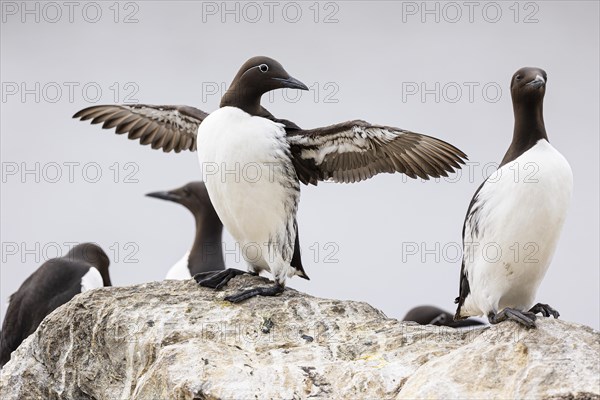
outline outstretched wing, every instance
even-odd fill
[[[103,123],[102,129],[114,129],[117,134],[128,133],[128,138],[134,140],[139,139],[141,145],[150,145],[154,149],[162,149],[165,153],[173,150],[177,153],[183,150],[195,151],[198,127],[208,114],[196,108],[187,106],[163,106],[136,104],[134,105],[101,105],[85,108],[76,113],[72,118],[79,118],[83,121],[90,120],[92,124]]]
[[[373,125],[361,120],[354,120],[330,126],[308,130],[296,129],[287,129],[287,136],[290,143],[294,164],[299,180],[305,184],[316,184],[320,181],[327,180],[345,183],[352,183],[367,179],[379,173],[390,173],[401,172],[412,178],[420,177],[424,178],[446,176],[460,167],[468,157],[463,152],[448,143],[432,137],[392,127]]]

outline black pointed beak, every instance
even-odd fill
[[[527,86],[531,86],[535,88],[539,88],[545,85],[545,81],[543,77],[539,75],[536,75],[536,78],[527,84]]]
[[[291,88],[303,90],[308,90],[308,88],[305,84],[298,80],[290,76],[287,78],[271,78],[279,82],[281,86],[281,88]]]
[[[179,195],[172,192],[164,191],[159,191],[161,192],[157,192],[147,193],[146,196],[175,202],[180,202],[181,198]]]

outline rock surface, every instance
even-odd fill
[[[278,298],[253,298],[239,306],[222,301],[224,295],[249,284],[265,284],[264,278],[238,276],[225,291],[216,292],[198,287],[193,281],[164,281],[128,287],[103,288],[82,294],[52,313],[12,356],[0,374],[0,399],[11,399],[294,399],[299,398],[350,399],[485,398],[570,399],[600,399],[600,333],[582,325],[545,318],[538,319],[538,329],[527,330],[512,322],[470,330],[419,326],[390,319],[366,303],[320,299],[288,289]]]

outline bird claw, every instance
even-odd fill
[[[247,272],[231,268],[229,268],[222,271],[214,271],[195,274],[193,278],[200,286],[207,287],[217,290],[225,286],[230,280],[239,275],[247,274]]]
[[[543,315],[544,317],[548,317],[553,316],[556,320],[560,315],[558,311],[547,304],[539,303],[538,303],[528,311],[535,314],[539,313]]]
[[[238,303],[248,299],[252,297],[259,296],[276,296],[284,291],[284,287],[282,285],[275,283],[277,284],[266,287],[261,287],[250,289],[225,297],[225,300],[234,303]]]
[[[491,312],[488,315],[488,319],[491,324],[496,324],[502,322],[506,320],[512,320],[521,324],[528,328],[532,328],[536,326],[535,321],[537,317],[534,312],[526,311],[521,311],[516,309],[510,308],[504,308],[501,312],[497,313]]]

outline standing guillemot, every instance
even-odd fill
[[[512,76],[511,91],[515,120],[513,140],[498,169],[478,188],[469,206],[463,228],[464,255],[461,271],[459,297],[454,301],[459,304],[454,318],[459,319],[470,316],[486,315],[492,324],[511,319],[529,327],[535,327],[536,312],[557,318],[560,314],[548,305],[539,303],[532,307],[539,286],[552,259],[569,206],[573,182],[572,172],[568,162],[548,141],[543,118],[543,101],[547,79],[546,71],[536,68],[522,68]],[[489,254],[482,250],[491,246],[497,251]]]
[[[194,215],[196,230],[194,241],[191,250],[186,253],[183,258],[172,267],[168,272],[165,279],[188,279],[198,273],[225,270],[222,248],[222,234],[223,226],[210,200],[205,184],[199,180],[187,184],[180,188],[168,191],[148,193],[146,196],[167,200],[183,205]]]
[[[304,84],[289,75],[277,61],[267,57],[253,57],[244,63],[221,100],[220,108],[209,115],[201,110],[185,106],[107,105],[89,107],[75,114],[74,118],[103,124],[103,129],[115,128],[118,135],[127,132],[130,139],[139,139],[141,144],[168,151],[195,150],[198,142],[200,164],[206,166],[216,166],[226,172],[251,165],[257,172],[252,180],[226,174],[219,176],[207,175],[204,180],[214,207],[224,225],[238,242],[252,274],[266,269],[274,275],[275,284],[271,287],[250,289],[225,299],[235,302],[257,295],[275,295],[283,292],[286,278],[296,275],[309,279],[302,268],[296,216],[301,184],[315,184],[325,180],[344,183],[361,181],[383,172],[389,173],[400,172],[412,178],[424,178],[446,176],[464,163],[466,155],[455,147],[436,138],[388,126],[373,125],[363,121],[355,120],[305,131],[289,121],[276,118],[260,105],[261,96],[274,89],[285,88],[308,89]],[[204,286],[219,288],[243,271],[228,269],[222,272],[197,275],[196,279]]]
[[[426,325],[445,326],[455,328],[484,325],[481,321],[473,319],[465,319],[454,321],[453,315],[435,306],[419,306],[413,308],[407,312],[402,321],[410,321],[415,322],[421,325]]]
[[[100,247],[91,243],[84,243],[76,246],[68,252],[65,256],[48,260],[29,276],[15,293],[10,296],[9,302],[0,337],[0,367],[9,362],[11,354],[22,342],[26,338],[35,331],[43,319],[58,307],[66,303],[78,294],[93,289],[111,285],[108,269],[110,262],[108,257]]]

